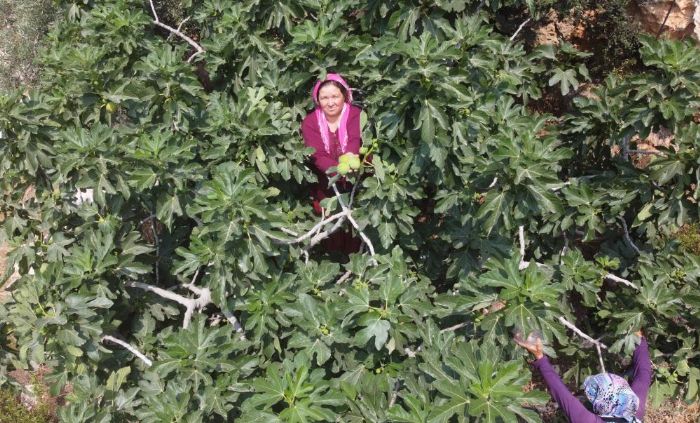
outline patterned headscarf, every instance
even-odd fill
[[[608,417],[623,418],[630,422],[637,421],[635,415],[639,406],[639,399],[625,379],[617,375],[608,373],[603,373],[591,376],[585,379],[583,386],[586,395],[593,407],[593,412],[603,418]]]
[[[313,100],[316,105],[315,112],[321,136],[326,152],[330,154],[330,135],[328,127],[328,123],[318,101],[318,95],[321,84],[330,80],[338,82],[346,89],[347,93],[344,106],[341,112],[338,128],[338,137],[342,153],[345,153],[348,140],[347,124],[350,111],[350,105],[352,101],[352,90],[345,80],[338,74],[327,74],[326,79],[317,81],[312,91]]]

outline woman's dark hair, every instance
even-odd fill
[[[347,101],[348,95],[347,89],[340,83],[336,81],[332,80],[326,80],[320,84],[319,88],[318,88],[316,101],[319,102],[319,98],[321,89],[325,86],[330,85],[332,85],[339,89],[344,98],[344,101]]]

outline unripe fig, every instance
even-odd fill
[[[346,162],[340,162],[337,167],[338,174],[345,175],[350,171],[350,165]]]
[[[339,163],[348,163],[348,162],[352,156],[350,154],[352,153],[345,153],[339,157]]]
[[[366,155],[368,153],[369,149],[366,147],[364,146],[360,148],[359,153],[362,155]]]
[[[352,170],[359,170],[359,169],[361,166],[361,162],[359,158],[360,157],[355,156],[351,158],[350,159],[348,162],[349,165]]]
[[[113,113],[116,111],[117,107],[117,105],[116,104],[112,102],[108,102],[107,104],[106,102],[105,108],[109,113]]]

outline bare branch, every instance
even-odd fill
[[[603,277],[606,279],[611,280],[615,282],[621,283],[637,290],[639,290],[638,286],[626,279],[621,278],[612,274],[607,274]]]
[[[397,379],[394,384],[394,385],[390,399],[388,404],[388,408],[390,408],[394,406],[398,397],[398,395],[401,384],[399,379]]]
[[[340,277],[336,283],[337,284],[341,284],[351,277],[352,275],[352,271],[350,270],[348,270]]]
[[[606,373],[606,372],[602,355],[600,344],[596,344],[596,349],[597,351],[602,373]]]
[[[153,23],[158,26],[162,28],[167,30],[173,34],[178,36],[192,46],[196,51],[188,60],[189,63],[196,55],[206,52],[198,43],[188,36],[181,32],[181,31],[161,22],[158,16],[154,5],[153,0],[149,0],[150,5],[151,9],[154,19]]]
[[[294,244],[299,243],[307,239],[312,237],[318,233],[321,229],[325,225],[334,221],[341,218],[347,217],[349,211],[344,210],[340,212],[330,216],[330,217],[323,219],[308,231],[300,236],[296,238],[292,239],[286,239],[278,237],[264,230],[258,226],[255,226],[259,229],[264,232],[274,241],[278,243],[287,244]]]
[[[151,292],[164,298],[178,303],[182,305],[186,308],[182,326],[184,329],[188,328],[193,314],[195,310],[200,310],[211,303],[211,292],[209,288],[201,288],[193,286],[192,284],[184,285],[189,290],[198,295],[198,298],[188,298],[170,291],[144,283],[138,282],[132,282],[127,284],[127,286],[142,289]]]
[[[350,222],[357,231],[362,239],[368,247],[371,255],[373,258],[375,254],[374,246],[369,239],[360,228],[358,224],[352,216],[351,212],[342,197],[335,183],[334,182],[332,186],[340,204],[342,209],[347,213],[347,217]],[[377,262],[373,259],[374,265]]]
[[[510,41],[513,41],[521,31],[527,23],[528,24],[531,20],[531,18],[529,18],[522,22],[521,24],[517,29],[515,33],[510,37]]]
[[[236,317],[229,311],[222,308],[222,312],[226,319],[231,323],[234,328],[235,332],[241,334],[241,338],[245,340],[245,335],[242,326]]]
[[[582,338],[603,349],[609,348],[604,344],[599,341],[594,339],[583,332],[572,323],[566,319],[562,315],[558,319],[563,325],[570,329]]]
[[[440,330],[440,333],[451,332],[455,331],[464,327],[467,326],[468,322],[463,322]]]
[[[519,251],[521,256],[521,260],[519,264],[519,270],[524,270],[529,266],[530,262],[525,260],[524,261],[525,253],[525,245],[524,230],[524,226],[520,225],[518,233],[519,239]],[[534,262],[539,267],[546,267],[544,263]]]
[[[134,347],[126,342],[112,336],[103,336],[101,339],[102,342],[109,341],[113,343],[117,344],[128,350],[138,358],[142,360],[145,364],[148,367],[152,366],[152,361]]]
[[[621,222],[623,227],[624,233],[624,238],[625,240],[632,249],[639,255],[641,255],[641,252],[639,248],[635,245],[631,239],[626,222],[623,217],[618,217]]]
[[[299,235],[298,233],[287,228],[282,227],[278,229],[282,230],[281,231],[289,235],[294,237],[298,237]]]

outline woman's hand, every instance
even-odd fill
[[[517,344],[531,353],[537,359],[544,357],[543,346],[541,338],[536,338],[535,342],[531,342],[526,339],[522,339],[522,337],[518,335],[514,336],[514,340]]]

